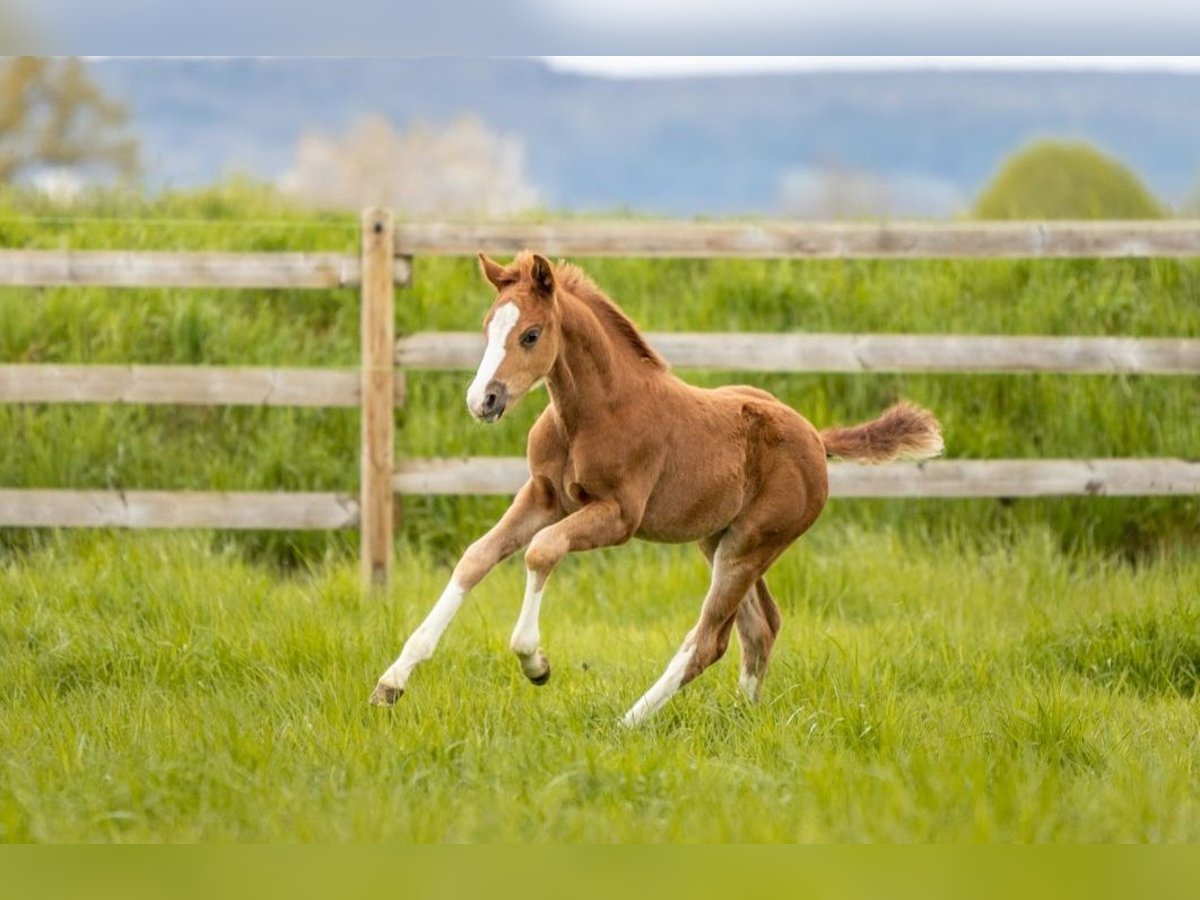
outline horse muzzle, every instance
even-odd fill
[[[468,395],[468,407],[472,415],[484,423],[490,424],[499,420],[505,411],[508,401],[508,391],[506,386],[501,382],[494,380],[486,386],[481,396]]]

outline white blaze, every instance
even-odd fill
[[[477,373],[467,392],[466,399],[469,409],[474,413],[482,407],[488,385],[493,379],[505,356],[507,339],[520,317],[520,310],[512,301],[498,307],[487,327],[487,345]]]

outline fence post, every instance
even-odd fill
[[[394,256],[393,219],[389,210],[364,209],[361,221],[361,417],[360,518],[362,575],[365,589],[386,587],[389,578],[392,553],[394,503],[392,480],[394,460]]]

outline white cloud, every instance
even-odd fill
[[[619,78],[772,73],[776,72],[925,70],[929,69],[970,70],[998,70],[1155,71],[1200,72],[1200,56],[551,56],[542,58],[557,70]]]

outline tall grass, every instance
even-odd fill
[[[1200,840],[1194,669],[1181,670],[1181,654],[1195,660],[1197,560],[1177,558],[1133,569],[1090,554],[1065,558],[1045,530],[968,552],[956,542],[827,522],[783,559],[770,579],[786,613],[784,629],[760,705],[746,705],[736,690],[735,652],[678,695],[648,726],[630,734],[617,717],[657,675],[692,622],[706,571],[694,549],[636,545],[568,561],[551,581],[542,631],[555,676],[544,689],[528,685],[506,645],[524,581],[519,563],[508,563],[483,584],[394,710],[370,709],[364,701],[375,677],[438,591],[445,574],[426,554],[403,553],[390,602],[361,598],[351,561],[284,579],[232,552],[215,553],[204,535],[60,535],[0,572],[0,840],[1065,840]]]

